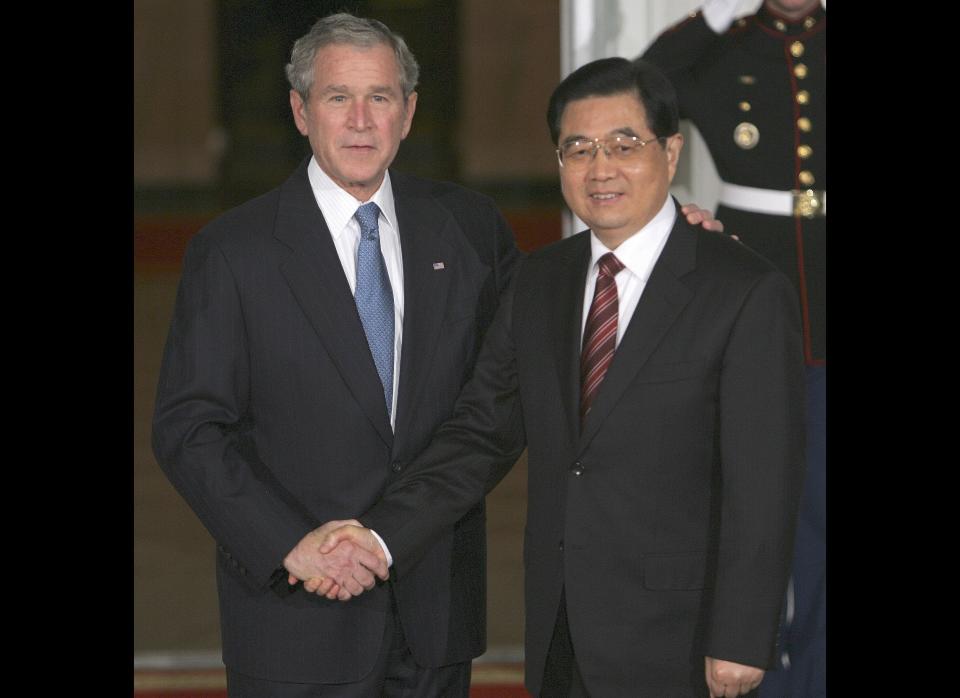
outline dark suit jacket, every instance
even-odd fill
[[[442,522],[456,516],[507,470],[524,443],[528,443],[529,503],[525,542],[526,632],[526,686],[537,695],[561,593],[565,585],[570,631],[579,667],[591,695],[659,698],[706,695],[704,655],[764,667],[771,661],[781,601],[786,582],[803,466],[803,371],[798,304],[790,282],[769,263],[733,240],[688,226],[678,208],[678,219],[654,268],[581,433],[578,420],[581,317],[590,246],[587,232],[537,251],[524,260],[488,334],[471,381],[464,389],[452,420],[440,428],[430,447],[361,520],[384,537],[399,570],[415,562]]]
[[[307,532],[330,519],[353,518],[370,507],[408,460],[425,447],[433,431],[450,413],[519,256],[509,229],[491,200],[458,186],[391,173],[402,246],[405,310],[395,433],[391,431],[382,390],[346,278],[306,176],[307,159],[281,187],[224,214],[196,235],[189,247],[161,371],[154,423],[154,449],[158,462],[218,543],[218,577],[224,661],[231,669],[260,678],[301,682],[349,682],[367,675],[378,653],[391,600],[386,585],[344,604],[297,591],[279,595],[270,582],[285,556]],[[485,524],[482,502],[437,536],[416,564],[392,575],[403,625],[415,659],[426,667],[469,660],[485,648]]]

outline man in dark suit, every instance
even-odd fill
[[[374,585],[368,568],[317,554],[320,522],[351,517],[369,508],[450,413],[519,255],[508,226],[490,199],[455,185],[424,180],[388,170],[415,114],[418,66],[402,39],[378,21],[338,14],[320,20],[294,47],[288,71],[294,120],[314,151],[282,186],[219,217],[196,236],[189,247],[161,371],[154,424],[154,449],[158,462],[216,540],[222,639],[230,696],[468,696],[471,660],[485,650],[485,519],[482,501],[442,529],[413,566],[361,597],[343,604],[309,594],[289,582],[325,575],[340,582],[344,598]],[[386,567],[373,555],[365,563],[386,577]]]
[[[547,117],[558,152],[563,197],[590,230],[533,253],[522,262],[488,332],[474,372],[453,412],[429,446],[360,521],[383,537],[397,575],[414,566],[442,532],[503,476],[525,444],[528,448],[529,495],[525,547],[527,689],[538,696],[739,696],[755,690],[772,658],[781,600],[787,578],[803,465],[803,363],[798,302],[788,279],[767,261],[735,241],[688,226],[668,192],[682,145],[675,92],[661,72],[646,62],[612,58],[588,63],[563,80],[551,98]],[[348,539],[372,550],[378,546],[367,530],[348,525],[329,535],[322,551]],[[305,586],[322,594],[336,590],[329,581],[309,580]]]

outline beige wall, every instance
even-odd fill
[[[134,0],[134,185],[209,185],[215,176],[221,138],[215,115],[216,76],[215,6],[213,0]]]
[[[556,159],[546,126],[545,114],[548,97],[559,80],[559,10],[557,0],[461,0],[462,82],[460,113],[461,121],[458,136],[461,158],[461,171],[465,179],[499,179],[556,177]]]

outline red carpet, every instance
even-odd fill
[[[197,670],[138,670],[134,672],[134,698],[227,698],[224,669]],[[522,687],[523,671],[521,664],[478,664],[473,668],[470,698],[530,698],[530,694]]]

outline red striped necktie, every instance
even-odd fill
[[[616,346],[619,310],[617,288],[614,276],[625,267],[613,253],[607,253],[598,260],[599,271],[594,294],[584,331],[584,339],[581,357],[581,403],[580,408],[581,426],[585,420],[601,383],[612,361]]]

